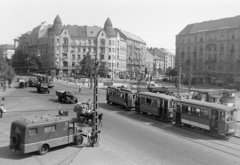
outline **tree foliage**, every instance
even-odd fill
[[[24,54],[21,50],[17,50],[13,56],[12,59],[12,66],[16,68],[20,68],[25,71],[29,69],[29,68],[36,69],[41,68],[42,66],[42,64],[40,60],[36,55],[30,56],[29,54],[25,53]]]
[[[101,77],[107,77],[109,69],[106,62],[101,62],[98,69],[98,75]]]
[[[88,55],[84,56],[84,57],[80,63],[80,72],[78,72],[82,75],[87,76],[85,77],[91,78],[93,76],[94,72],[94,59],[92,59],[90,55]]]
[[[8,65],[5,58],[4,57],[0,57],[0,71],[1,79],[9,80],[12,81],[15,75],[14,69],[10,66]]]
[[[166,72],[166,76],[171,77],[177,76],[178,72],[177,73],[176,68],[172,69],[170,66],[169,68],[167,68]]]

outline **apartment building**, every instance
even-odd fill
[[[56,16],[52,25],[45,22],[36,27],[30,32],[25,33],[14,40],[15,48],[20,49],[29,54],[37,56],[42,60],[43,68],[49,70],[51,75],[59,75],[68,74],[70,75],[75,73],[75,69],[78,64],[79,66],[81,61],[85,55],[89,55],[93,58],[97,57],[100,61],[100,65],[106,62],[110,72],[109,76],[111,77],[112,73],[116,74],[120,71],[126,71],[126,42],[120,35],[120,34],[113,29],[111,20],[108,18],[105,23],[103,28],[96,26],[91,26],[63,25],[61,20],[59,16]]]
[[[200,83],[205,83],[209,84],[214,83],[234,83],[240,81],[240,74],[239,70],[240,66],[240,43],[239,45],[240,37],[240,16],[233,17],[214,20],[206,21],[187,25],[180,33],[176,35],[176,65],[182,63],[182,69],[184,78],[190,76]]]
[[[126,42],[127,49],[126,50],[126,64],[127,68],[126,68],[128,73],[131,77],[135,77],[139,75],[144,74],[145,70],[146,51],[146,42],[138,36],[135,35],[123,30],[116,28],[115,27],[115,31],[120,34],[120,37],[124,39]]]
[[[8,44],[3,44],[5,45],[0,45],[0,56],[8,59],[12,59],[11,58],[15,51],[14,49],[14,45]]]

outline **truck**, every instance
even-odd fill
[[[84,101],[83,102],[79,102],[74,105],[74,109],[72,110],[78,115],[76,115],[78,119],[82,118],[84,122],[88,123],[89,124],[93,124],[94,111],[93,110],[93,104],[90,103],[90,106],[88,102]]]
[[[58,96],[58,99],[61,103],[61,101],[67,103],[77,103],[78,101],[77,97],[75,96],[73,92],[69,91],[56,91],[56,95]]]
[[[50,91],[48,87],[48,83],[46,82],[41,82],[43,83],[38,82],[36,86],[38,94],[39,93],[47,93],[45,92],[50,93]]]
[[[59,146],[73,143],[77,145],[81,145],[86,140],[88,145],[92,145],[99,141],[100,135],[100,130],[96,133],[92,132],[92,127],[79,122],[76,118],[72,118],[65,115],[60,115],[66,113],[59,113],[59,115],[54,115],[50,114],[29,116],[24,117],[17,120],[13,121],[11,125],[10,138],[10,150],[18,151],[25,154],[33,152],[38,151],[40,155],[44,155],[52,148]]]

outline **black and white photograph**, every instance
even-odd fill
[[[0,13],[1,17],[0,40],[0,165],[240,165],[240,19],[239,0],[80,0],[0,0]]]

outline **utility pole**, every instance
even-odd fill
[[[93,147],[98,147],[99,145],[99,140],[100,132],[102,131],[98,130],[98,115],[97,111],[98,107],[98,70],[99,62],[97,58],[98,52],[97,54],[98,50],[98,46],[97,48],[95,57],[94,70],[94,89],[93,104],[94,104],[93,107],[93,114],[94,112],[93,121],[92,132],[94,137],[92,138],[94,138],[93,143]]]
[[[189,65],[190,65],[189,72],[188,84],[188,88],[189,94],[191,89],[191,84],[192,80],[191,82],[192,78],[192,66],[191,59]]]

